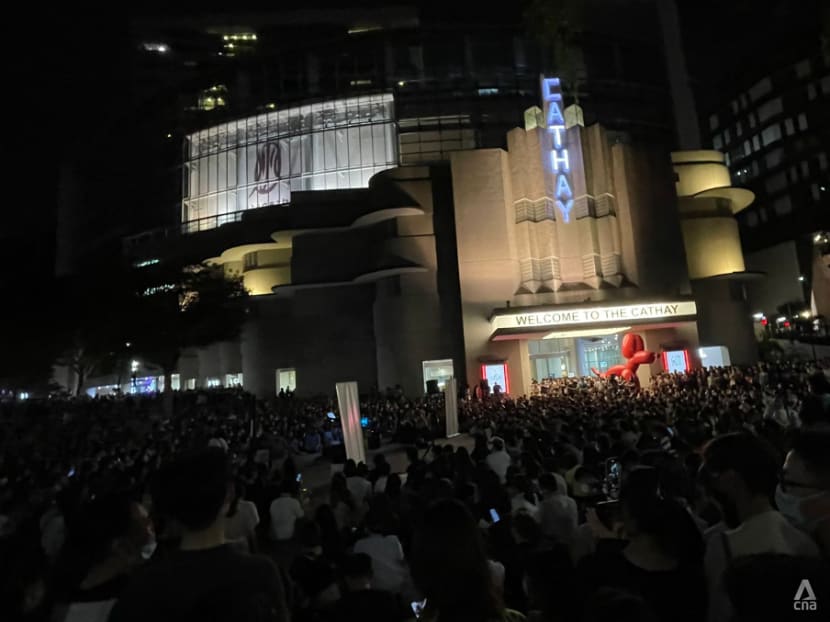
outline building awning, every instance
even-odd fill
[[[638,302],[621,305],[593,304],[570,306],[544,306],[496,309],[491,316],[491,341],[526,339],[557,338],[606,335],[623,331],[636,326],[645,329],[661,328],[696,319],[696,305],[694,300],[683,300]]]

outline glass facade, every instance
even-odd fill
[[[592,368],[604,372],[615,365],[622,363],[619,333],[600,337],[557,338],[528,341],[528,349],[530,358],[532,378],[539,381],[549,378],[571,377],[592,375]]]
[[[290,202],[291,191],[345,189],[367,187],[370,178],[378,172],[397,165],[398,160],[393,95],[377,94],[311,104],[232,121],[191,134],[186,138],[183,180],[182,222],[187,233],[205,230],[238,220],[244,210]]]

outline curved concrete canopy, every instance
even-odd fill
[[[273,286],[272,291],[278,295],[290,295],[300,290],[322,288],[337,287],[362,284],[374,282],[386,277],[397,276],[407,274],[428,272],[427,268],[420,266],[404,266],[395,268],[388,268],[367,273],[358,276],[351,280],[301,284],[283,285]]]
[[[735,214],[741,211],[750,205],[754,200],[755,196],[753,192],[747,189],[728,186],[724,187],[712,188],[692,195],[693,198],[721,198],[729,200],[731,204],[732,213]]]

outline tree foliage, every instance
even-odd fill
[[[248,295],[240,277],[227,277],[221,267],[199,265],[195,266],[162,266],[158,269],[137,274],[135,282],[136,302],[133,314],[135,320],[130,328],[130,340],[136,353],[162,369],[165,374],[165,389],[169,390],[171,385],[169,376],[175,368],[184,349],[204,346],[217,342],[233,339],[239,336],[247,314],[246,300]]]

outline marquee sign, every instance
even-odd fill
[[[492,329],[528,329],[590,324],[619,323],[643,323],[649,321],[661,321],[696,315],[696,305],[694,301],[675,301],[669,302],[642,303],[616,306],[560,308],[542,311],[502,314],[494,316],[491,321]]]
[[[552,139],[552,146],[549,157],[549,168],[555,178],[554,195],[555,204],[565,223],[570,222],[570,214],[574,204],[571,184],[569,155],[564,138],[566,129],[565,120],[562,110],[563,102],[560,79],[555,78],[542,78],[541,90],[544,109],[545,126]]]

